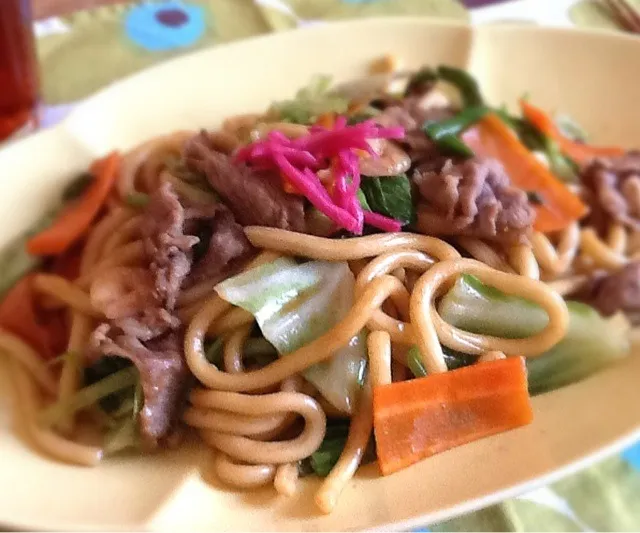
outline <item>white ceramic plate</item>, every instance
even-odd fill
[[[407,67],[444,63],[468,67],[477,76],[489,101],[512,104],[527,91],[535,102],[551,110],[563,110],[577,118],[597,141],[640,146],[640,122],[637,89],[640,79],[640,40],[614,35],[502,26],[474,29],[460,25],[435,24],[426,20],[397,18],[343,23],[256,39],[200,52],[147,71],[100,93],[78,108],[64,124],[0,151],[0,246],[32,224],[73,174],[84,169],[92,158],[114,148],[126,149],[151,136],[183,128],[213,127],[229,114],[263,109],[272,100],[290,96],[315,73],[331,73],[339,82],[364,73],[368,60],[386,53],[396,54]],[[366,468],[348,485],[336,510],[329,516],[320,515],[312,502],[316,481],[306,480],[300,493],[291,498],[277,497],[271,489],[250,493],[225,491],[208,473],[208,453],[196,444],[155,456],[112,460],[95,469],[65,466],[43,457],[18,438],[11,415],[10,384],[0,360],[0,470],[3,489],[0,501],[0,524],[32,529],[306,530],[335,530],[377,528],[407,528],[437,521],[490,504],[569,473],[615,451],[640,435],[640,357],[633,356],[618,366],[578,384],[534,399],[535,419],[533,425],[448,451],[386,478],[379,477],[375,464]]]

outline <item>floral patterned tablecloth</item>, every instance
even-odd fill
[[[503,20],[532,22],[546,25],[596,27],[617,30],[616,24],[595,0],[468,0],[461,2],[454,0],[166,0],[129,3],[76,13],[66,17],[36,22],[43,83],[43,128],[55,123],[88,95],[118,79],[186,51],[261,34],[340,19],[385,15],[408,15],[453,18],[478,23]],[[622,454],[554,484],[480,511],[431,527],[435,531],[640,531],[640,444]],[[640,0],[633,1],[640,7]]]

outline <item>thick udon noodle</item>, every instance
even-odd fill
[[[441,345],[488,360],[516,354],[534,358],[559,341],[567,330],[568,312],[561,295],[580,287],[595,269],[615,270],[638,251],[629,245],[634,240],[619,226],[612,227],[605,241],[589,228],[581,229],[575,224],[553,237],[534,232],[529,244],[506,249],[474,238],[462,237],[450,240],[475,259],[463,258],[453,245],[438,238],[408,233],[372,235],[345,240],[334,240],[263,227],[246,227],[247,238],[262,252],[244,268],[249,269],[282,256],[331,261],[347,261],[356,277],[354,306],[334,328],[307,345],[258,369],[245,364],[244,348],[253,326],[253,316],[221,299],[207,280],[181,292],[176,313],[186,326],[183,355],[199,384],[192,392],[182,421],[198,431],[203,441],[215,451],[214,468],[220,480],[234,487],[251,488],[272,483],[281,494],[294,493],[298,476],[297,462],[317,450],[325,435],[327,415],[337,414],[300,375],[310,366],[327,359],[361,330],[367,327],[368,375],[351,417],[348,439],[339,459],[316,493],[316,503],[325,513],[332,510],[340,494],[361,463],[372,432],[372,388],[408,376],[406,354],[408,345],[418,344],[428,373],[447,371]],[[172,173],[164,163],[169,155],[179,155],[183,142],[195,133],[183,131],[153,139],[132,150],[125,158],[117,185],[117,196],[111,200],[107,214],[92,228],[83,250],[79,277],[74,283],[50,274],[37,274],[34,284],[48,306],[66,307],[71,318],[68,351],[82,353],[91,332],[111,302],[128,298],[131,281],[147,266],[139,228],[141,215],[122,201],[133,192],[151,192],[168,180],[178,195],[192,202],[210,203],[216,200]],[[81,465],[94,465],[100,462],[103,450],[68,439],[77,421],[70,415],[55,430],[39,426],[36,416],[43,402],[69,398],[79,386],[78,361],[65,360],[58,380],[30,347],[9,333],[1,332],[0,348],[12,356],[13,375],[23,418],[35,445],[57,459]],[[437,312],[435,301],[462,274],[472,274],[486,284],[537,303],[548,313],[549,321],[543,330],[529,338],[505,339],[465,332],[447,323]],[[257,124],[257,115],[230,118],[212,138],[217,148],[229,153],[250,135],[258,139],[274,128],[294,137],[306,133],[307,127],[288,124]],[[208,362],[204,352],[205,335],[222,335],[224,343],[221,369]]]

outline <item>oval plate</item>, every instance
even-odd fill
[[[444,63],[468,67],[478,78],[488,101],[512,105],[525,91],[540,106],[569,113],[585,126],[595,141],[640,145],[637,91],[640,69],[640,40],[622,36],[501,25],[474,29],[462,25],[436,24],[427,20],[396,18],[341,23],[265,37],[210,49],[167,63],[115,85],[81,105],[62,125],[0,150],[0,246],[8,242],[35,221],[73,174],[84,169],[91,159],[113,148],[126,149],[149,137],[182,128],[215,127],[227,115],[264,109],[272,100],[289,97],[315,73],[330,73],[340,82],[362,74],[371,58],[391,52],[407,67]],[[618,450],[640,435],[640,357],[633,356],[618,366],[575,385],[534,399],[535,421],[529,426],[448,451],[386,478],[379,477],[375,464],[363,469],[346,488],[333,515],[320,515],[312,500],[317,481],[306,479],[294,498],[277,497],[272,489],[248,493],[225,491],[208,472],[209,453],[195,442],[178,450],[153,456],[114,459],[94,469],[67,466],[47,459],[19,439],[20,430],[13,421],[9,378],[0,360],[0,471],[6,484],[0,503],[0,524],[29,529],[90,529],[121,530],[144,529],[324,531],[374,528],[399,529],[428,524],[485,506],[568,474]]]

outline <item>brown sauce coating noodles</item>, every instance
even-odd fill
[[[181,418],[214,450],[213,467],[218,478],[227,485],[249,489],[272,483],[278,493],[288,495],[295,492],[299,476],[297,463],[317,450],[326,434],[327,416],[350,416],[336,409],[302,377],[305,370],[332,357],[365,327],[369,332],[367,343],[368,374],[352,413],[346,445],[314,498],[321,511],[329,513],[360,466],[373,431],[373,389],[408,377],[407,350],[417,344],[427,373],[447,372],[442,345],[489,362],[515,354],[536,358],[564,337],[568,324],[568,308],[561,297],[586,285],[597,270],[617,271],[640,253],[638,233],[612,223],[605,237],[575,222],[554,236],[533,232],[530,243],[509,247],[471,237],[451,238],[457,248],[440,238],[412,233],[390,233],[343,239],[331,239],[258,226],[244,228],[248,239],[261,253],[243,269],[248,270],[283,257],[348,263],[355,280],[352,308],[331,330],[293,352],[262,366],[250,364],[244,350],[256,319],[251,313],[227,302],[215,292],[216,282],[208,279],[179,291],[176,313],[185,326],[184,357],[198,383]],[[50,308],[65,308],[71,320],[67,350],[82,353],[94,326],[117,309],[138,307],[132,284],[141,283],[148,265],[140,228],[144,215],[124,204],[128,196],[137,192],[151,193],[165,181],[189,204],[214,204],[217,200],[213,192],[203,191],[169,163],[196,132],[182,131],[157,137],[135,148],[125,156],[117,182],[117,194],[91,230],[82,251],[79,277],[74,282],[52,274],[39,274],[33,279],[36,291],[47,298]],[[0,330],[0,349],[11,357],[19,399],[31,439],[50,455],[64,461],[84,465],[99,464],[104,450],[74,442],[37,423],[37,414],[43,400],[55,397],[66,400],[78,389],[80,367],[77,358],[65,359],[59,378],[43,363],[34,350],[12,335]],[[452,326],[438,314],[436,300],[463,274],[472,274],[488,285],[539,304],[549,316],[544,330],[527,338],[511,339],[475,334]],[[229,155],[248,139],[263,139],[273,130],[294,139],[309,132],[308,126],[268,121],[265,115],[249,114],[226,119],[219,131],[208,134],[214,147]],[[208,362],[203,348],[207,336],[223,339],[221,367]],[[73,414],[63,418],[58,428],[67,434],[77,423]],[[463,259],[457,249],[474,258]]]

